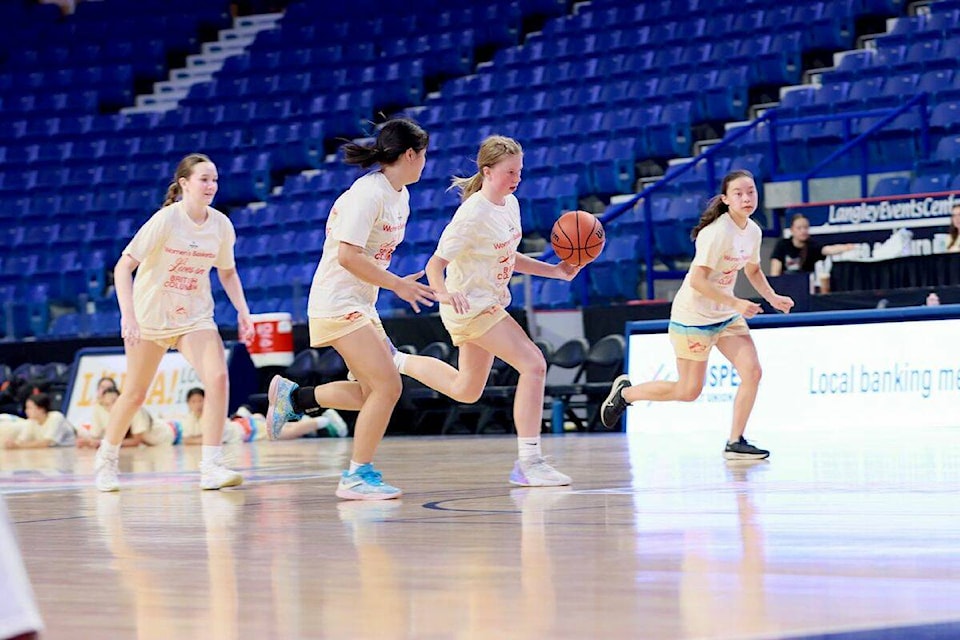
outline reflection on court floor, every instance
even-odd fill
[[[545,446],[558,468],[574,477],[574,486],[531,490],[506,483],[517,444],[507,437],[387,438],[377,457],[386,479],[406,490],[401,500],[372,503],[344,502],[333,497],[336,478],[349,459],[351,440],[320,439],[243,445],[229,452],[247,482],[235,491],[203,492],[197,489],[199,448],[123,450],[121,463],[123,491],[101,495],[91,488],[93,451],[0,451],[0,491],[5,492],[50,638],[785,638],[844,632],[844,638],[876,637],[882,628],[895,637],[960,637],[960,534],[955,526],[960,444],[950,429],[909,435],[757,431],[755,438],[774,452],[769,462],[728,464],[720,456],[723,434],[714,429],[687,428],[677,433],[548,437]]]

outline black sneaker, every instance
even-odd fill
[[[601,421],[605,427],[609,429],[615,427],[629,404],[624,399],[622,395],[622,389],[632,386],[627,375],[621,375],[614,380],[611,390],[607,397],[601,405]]]
[[[727,443],[723,456],[727,460],[763,459],[768,458],[771,452],[759,448],[750,444],[742,435],[737,442]]]

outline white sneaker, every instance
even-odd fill
[[[216,490],[227,487],[240,486],[243,482],[243,478],[241,474],[225,467],[218,461],[213,462],[202,463],[200,468],[201,472],[200,487],[205,490]]]
[[[118,469],[118,456],[108,456],[104,454],[102,450],[98,449],[95,459],[94,469],[95,473],[95,485],[98,490],[104,492],[113,492],[119,490]]]
[[[348,436],[349,432],[348,425],[338,412],[333,409],[326,409],[321,415],[326,418],[329,422],[327,429],[328,432],[331,436],[343,438]]]
[[[563,486],[571,484],[571,478],[550,466],[543,457],[536,457],[525,460],[517,460],[511,473],[509,480],[511,484],[522,486]]]

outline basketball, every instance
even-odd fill
[[[553,249],[559,259],[573,266],[581,267],[591,262],[599,256],[604,246],[605,240],[605,232],[597,217],[585,211],[570,211],[561,215],[559,219],[554,223],[551,234],[551,241]]]

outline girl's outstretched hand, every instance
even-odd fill
[[[465,314],[470,308],[469,302],[466,296],[460,292],[449,292],[445,293],[438,293],[436,298],[439,303],[452,306],[456,314]]]
[[[784,313],[789,313],[795,304],[791,297],[774,294],[768,301],[775,309]]]
[[[427,307],[433,307],[433,301],[437,299],[435,292],[427,285],[417,281],[426,273],[422,270],[402,278],[400,283],[394,291],[396,295],[408,303],[416,313],[420,313],[420,305]]]

